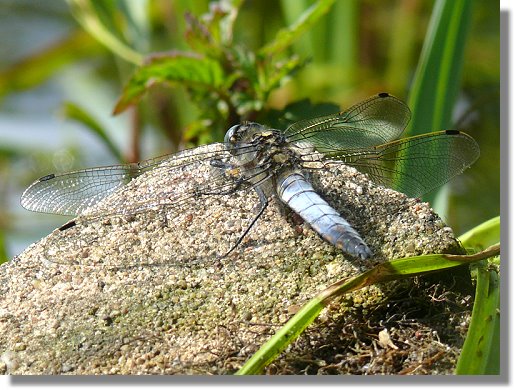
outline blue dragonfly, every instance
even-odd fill
[[[59,174],[49,174],[37,180],[25,190],[21,198],[21,205],[30,211],[80,216],[59,229],[64,230],[83,222],[118,215],[131,215],[157,209],[166,209],[169,214],[181,213],[189,207],[194,208],[198,198],[244,194],[253,191],[259,196],[259,210],[227,254],[236,248],[268,206],[270,198],[274,196],[302,217],[321,237],[347,254],[363,259],[371,258],[373,253],[357,231],[312,187],[309,172],[342,164],[354,167],[367,175],[376,183],[399,190],[415,198],[442,185],[472,165],[480,155],[478,145],[472,137],[458,130],[447,130],[399,139],[411,117],[410,109],[401,101],[388,93],[380,93],[342,112],[299,121],[282,130],[271,128],[257,123],[247,122],[232,126],[227,132],[223,143],[202,146],[136,163],[92,168]],[[128,199],[122,196],[108,203],[108,207],[97,207],[106,199],[115,194],[133,179],[151,170],[167,175],[196,170],[208,166],[210,174],[204,179],[188,181],[188,174],[178,185],[158,189],[154,192]]]

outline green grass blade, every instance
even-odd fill
[[[148,52],[150,48],[151,26],[151,22],[149,12],[146,11],[149,9],[149,0],[141,0],[136,2],[129,0],[123,0],[118,2],[120,11],[124,16],[127,26],[126,25],[128,39],[137,50],[141,52]]]
[[[73,14],[81,26],[99,42],[109,49],[112,52],[125,60],[136,65],[141,65],[143,62],[143,55],[134,50],[117,37],[117,35],[107,26],[103,22],[99,16],[95,11],[95,8],[91,1],[85,0],[68,0]]]
[[[424,44],[409,98],[409,104],[413,112],[411,123],[409,129],[410,135],[420,134],[425,132],[446,129],[451,125],[451,115],[461,83],[461,73],[463,65],[464,49],[470,25],[473,1],[467,0],[438,0],[433,11],[429,28]]]
[[[500,284],[498,271],[489,270],[487,264],[482,264],[476,271],[476,290],[474,306],[469,328],[456,370],[456,374],[499,374],[500,360]],[[463,245],[468,248],[481,249],[495,242],[500,242],[500,217],[496,217],[477,226],[459,237]]]
[[[248,360],[245,364],[237,373],[237,375],[246,375],[259,374],[267,364],[268,364],[276,357],[293,341],[313,322],[325,306],[321,297],[317,296],[302,307],[290,321],[284,326]]]
[[[384,79],[386,84],[386,90],[393,94],[400,94],[404,92],[416,59],[417,40],[416,35],[412,32],[417,31],[420,20],[416,15],[420,13],[421,3],[409,1],[399,1],[393,11],[391,26],[391,36],[388,51],[388,61]]]
[[[348,88],[356,83],[357,78],[356,75],[359,69],[359,44],[360,40],[359,35],[360,5],[357,0],[336,1],[334,9],[328,16],[328,21],[327,31],[325,39],[327,43],[327,53],[328,61],[338,66],[343,76],[342,85],[334,85],[334,91]],[[318,44],[319,40],[315,45],[324,47]]]
[[[312,27],[321,17],[327,13],[335,1],[336,0],[318,0],[300,16],[298,20],[288,27],[282,29],[276,34],[275,39],[260,49],[259,54],[263,56],[273,56],[283,51],[293,44],[303,34],[312,28]]]
[[[281,0],[280,3],[283,16],[287,25],[293,25],[300,15],[310,6],[311,2],[308,0]],[[296,54],[306,57],[316,57],[315,52],[320,45],[314,46],[312,37],[313,33],[313,29],[310,29],[308,32],[297,39],[293,46]]]
[[[73,120],[81,124],[98,137],[116,158],[120,163],[124,162],[123,154],[111,139],[105,130],[92,116],[79,106],[71,102],[65,102],[62,107],[62,113],[65,118]]]
[[[257,374],[276,357],[311,324],[325,306],[333,299],[339,296],[373,284],[394,280],[417,276],[452,268],[500,254],[499,247],[495,246],[474,255],[455,255],[437,254],[409,257],[390,261],[379,265],[370,270],[352,278],[335,283],[323,291],[305,305],[300,311],[251,357],[237,373],[239,375]]]
[[[464,345],[456,369],[456,373],[462,375],[499,374],[500,360],[500,314],[499,309],[500,299],[499,276],[497,272],[493,270],[488,270],[486,264],[478,268],[477,278],[476,295],[472,316]]]
[[[10,93],[34,88],[52,77],[64,67],[76,61],[93,56],[97,54],[105,52],[105,49],[96,42],[90,35],[83,31],[78,30],[71,33],[58,42],[32,53],[21,60],[8,67],[5,67],[0,70],[0,98]]]
[[[465,44],[468,36],[471,20],[473,1],[467,0],[438,0],[435,5],[409,97],[409,105],[412,110],[412,119],[406,135],[416,135],[432,131],[449,129],[451,125],[452,113],[461,85],[461,74],[463,66]],[[424,199],[430,202],[434,201],[435,195]]]
[[[487,247],[496,243],[500,242],[500,216],[497,216],[477,226],[460,236],[459,239],[465,248],[473,248],[477,250],[481,250]]]

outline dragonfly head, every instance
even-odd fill
[[[241,125],[239,124],[232,126],[226,133],[224,137],[224,143],[229,144],[234,144],[236,143],[238,130]]]
[[[236,146],[241,143],[250,143],[253,139],[255,135],[264,131],[265,127],[257,123],[251,122],[243,122],[245,123],[235,125],[230,128],[226,133],[224,139],[225,144],[233,146]]]

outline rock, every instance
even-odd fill
[[[56,230],[1,267],[2,288],[0,312],[10,314],[1,318],[0,352],[16,351],[16,358],[4,359],[8,374],[156,374],[232,374],[295,313],[291,307],[300,307],[325,287],[389,259],[424,253],[460,253],[461,249],[452,232],[426,204],[391,190],[376,186],[352,168],[341,167],[331,172],[315,172],[312,179],[315,187],[360,233],[374,253],[374,258],[365,261],[349,257],[327,243],[274,200],[240,245],[227,257],[218,256],[227,251],[253,219],[258,198],[255,194],[228,196],[216,200],[212,197],[200,197],[192,203],[185,203],[181,213],[147,212],[126,218],[115,216],[82,223],[63,231]],[[269,369],[269,373],[397,373],[410,367],[420,367],[416,373],[450,373],[463,340],[452,324],[466,322],[467,311],[462,307],[456,318],[442,307],[438,320],[417,321],[430,307],[436,310],[427,291],[406,282],[364,289],[331,304],[323,320],[317,321]],[[97,206],[106,210],[118,202],[177,185],[177,178],[151,171],[128,184],[119,194]],[[398,350],[374,350],[373,335],[387,327]],[[445,351],[439,361],[426,368],[424,351]],[[187,172],[200,180],[206,171]],[[11,340],[22,340],[23,348]],[[426,336],[415,338],[415,331]]]

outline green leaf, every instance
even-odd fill
[[[300,36],[311,28],[323,16],[327,13],[335,1],[336,0],[319,0],[303,13],[297,21],[288,27],[280,30],[272,41],[259,50],[259,55],[264,56],[272,56],[282,52],[296,41]]]
[[[147,53],[151,38],[151,20],[149,8],[150,0],[141,0],[136,2],[131,0],[118,0],[119,11],[123,14],[128,38],[132,45],[140,51],[145,51]]]
[[[332,300],[337,297],[364,287],[379,283],[412,277],[449,269],[485,259],[499,254],[499,246],[493,246],[482,252],[472,255],[458,255],[436,254],[410,257],[398,259],[383,263],[355,277],[335,283],[320,293],[299,310],[296,315],[253,355],[236,374],[257,374],[276,357],[311,324],[321,311]]]
[[[298,56],[292,56],[283,61],[277,62],[271,65],[273,68],[271,72],[269,72],[269,76],[265,78],[265,83],[259,87],[263,100],[266,101],[269,94],[275,89],[279,88],[285,81],[290,76],[305,65],[306,62],[301,60]]]
[[[143,62],[143,55],[139,53],[130,47],[118,37],[112,22],[112,15],[114,8],[110,2],[95,2],[87,0],[68,0],[73,14],[81,26],[99,42],[106,47],[112,52],[127,61],[136,65],[141,65]]]
[[[451,116],[461,84],[461,74],[463,66],[464,50],[470,26],[473,1],[467,0],[438,0],[435,4],[430,23],[412,86],[410,90],[409,105],[412,110],[412,119],[407,131],[407,135],[416,135],[432,131],[449,129],[451,122]],[[425,200],[432,201],[433,197]],[[404,169],[410,170],[409,166]]]
[[[473,311],[466,339],[456,369],[456,373],[462,375],[498,375],[500,371],[500,295],[499,274],[494,270],[488,270],[485,262],[483,265],[478,268],[477,279],[476,293]]]
[[[394,8],[391,21],[391,38],[388,50],[388,61],[385,73],[386,90],[390,91],[395,94],[398,91],[404,91],[406,88],[406,83],[412,73],[412,69],[415,64],[417,47],[417,34],[413,33],[417,31],[420,23],[420,13],[419,9],[424,5],[419,2],[406,2],[400,3]]]
[[[328,30],[326,34],[328,54],[331,63],[337,64],[341,72],[344,76],[343,85],[335,86],[335,91],[337,88],[342,89],[356,84],[358,70],[360,69],[359,48],[361,42],[359,36],[360,22],[360,2],[356,0],[348,0],[336,2],[334,10],[329,15]],[[318,46],[318,41],[314,43]]]
[[[463,66],[464,50],[470,26],[473,1],[467,0],[438,0],[435,5],[417,69],[409,98],[409,104],[413,112],[410,130],[411,135],[450,128],[452,113],[461,84],[461,74]]]
[[[473,311],[468,331],[456,370],[457,374],[471,375],[484,374],[499,374],[500,364],[500,285],[498,270],[489,270],[489,263],[482,262],[475,272],[476,278],[476,291]],[[464,246],[476,249],[480,249],[500,240],[500,217],[496,217],[481,224],[459,237]]]
[[[219,63],[214,60],[191,53],[174,52],[165,56],[149,57],[148,62],[143,66],[139,68],[127,83],[121,96],[114,109],[114,113],[117,114],[123,111],[130,105],[136,103],[151,86],[157,83],[170,83],[179,82],[191,87],[199,87],[209,90],[215,91],[222,85],[224,78],[223,70]]]
[[[74,103],[70,102],[65,102],[62,107],[62,113],[65,118],[73,120],[83,125],[94,134],[98,136],[102,140],[105,145],[117,159],[120,163],[124,161],[123,156],[121,152],[108,135],[104,128],[88,113],[85,110]]]
[[[497,216],[479,225],[460,236],[459,239],[465,248],[473,248],[477,250],[482,250],[487,247],[496,243],[500,242],[500,216]]]
[[[63,67],[73,62],[83,58],[88,58],[105,50],[87,34],[82,31],[75,31],[64,39],[55,43],[50,46],[28,56],[21,61],[0,71],[0,97],[4,96],[10,92],[24,90],[34,87],[44,82],[51,77]]]
[[[186,28],[185,37],[190,47],[211,57],[216,58],[221,54],[223,47],[230,47],[232,43],[234,24],[243,0],[231,0],[233,1],[212,2],[209,8],[209,12],[204,14],[200,17],[196,17],[189,12],[185,14],[186,24]]]
[[[300,56],[314,60],[321,59],[324,61],[328,59],[325,57],[326,47],[317,43],[326,38],[325,31],[326,23],[322,23],[321,23],[318,29],[316,28],[310,29],[296,40],[292,45],[293,52]],[[313,0],[280,0],[281,8],[285,25],[293,25],[299,17],[301,15],[313,4]],[[326,17],[326,22],[329,20]]]

